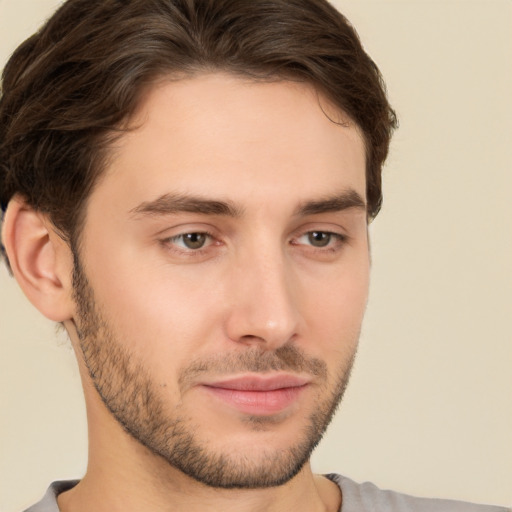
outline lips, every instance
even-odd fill
[[[294,375],[283,374],[270,376],[257,376],[253,375],[237,377],[201,385],[205,390],[229,406],[243,413],[255,415],[269,415],[276,414],[290,408],[309,385],[310,379]]]

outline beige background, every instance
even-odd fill
[[[447,497],[499,504],[512,504],[512,166],[512,2],[508,0],[380,0],[341,0],[336,3],[358,29],[366,48],[378,63],[387,80],[391,99],[401,119],[385,174],[385,208],[371,227],[374,259],[372,291],[356,368],[343,407],[313,459],[316,471],[339,471],[358,480],[372,480],[379,485],[418,495]],[[86,464],[86,435],[81,393],[77,372],[66,338],[30,307],[2,267],[0,277],[0,512],[15,512],[37,500],[52,479],[80,477]],[[16,45],[29,35],[57,4],[56,0],[0,0],[0,62],[4,62]]]

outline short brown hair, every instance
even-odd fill
[[[49,215],[55,226],[68,241],[76,241],[83,221],[86,200],[103,169],[109,141],[135,110],[143,89],[155,79],[166,75],[185,76],[204,71],[220,70],[257,79],[292,79],[312,83],[359,126],[364,136],[367,152],[366,170],[368,215],[372,219],[378,212],[382,202],[381,171],[397,119],[387,100],[384,84],[378,68],[364,51],[356,33],[344,16],[325,0],[67,0],[39,31],[27,40],[15,51],[4,70],[0,111],[0,204],[3,212],[14,194],[20,193],[32,207]]]

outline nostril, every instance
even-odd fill
[[[265,341],[262,337],[253,335],[244,335],[237,340],[239,343],[250,344],[260,344],[265,342]]]

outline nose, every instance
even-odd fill
[[[296,285],[292,269],[287,263],[285,255],[277,251],[273,254],[260,254],[242,258],[232,273],[232,284],[230,292],[231,299],[226,328],[227,336],[233,341],[247,345],[256,345],[266,350],[275,350],[289,342],[298,334],[299,320],[299,313],[296,302],[298,298],[294,290]]]

